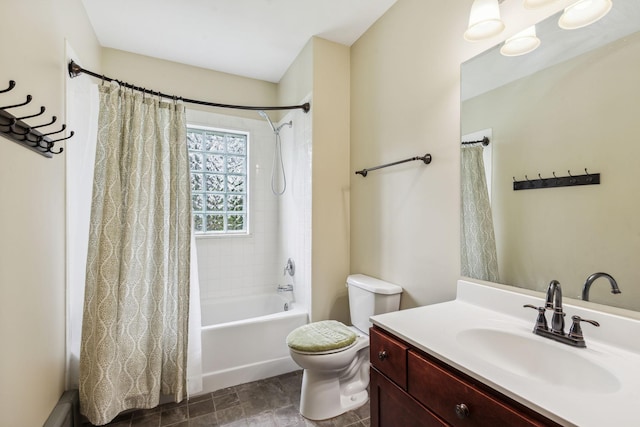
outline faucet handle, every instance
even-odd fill
[[[286,276],[287,272],[292,278],[295,274],[295,264],[292,258],[289,258],[284,268],[284,271],[283,276]]]
[[[573,339],[584,340],[581,327],[579,322],[586,322],[598,327],[601,325],[596,321],[582,318],[580,316],[575,315],[571,317],[573,322],[569,332],[569,337]]]
[[[543,307],[537,307],[533,305],[529,304],[526,304],[522,306],[525,308],[530,308],[534,309],[538,311],[538,317],[536,321],[536,325],[534,331],[540,329],[544,330],[548,330],[547,319],[546,321],[545,313],[546,309],[543,305]]]

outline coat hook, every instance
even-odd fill
[[[517,182],[515,176],[511,178],[513,178],[513,181],[514,183]]]
[[[40,135],[43,137],[44,137],[55,134],[62,132],[66,129],[66,124],[63,124],[61,127],[61,129],[57,131],[44,134]]]
[[[43,139],[44,138],[37,133],[35,133],[31,132],[31,128],[29,133],[27,134],[23,140],[24,141],[30,145],[31,147],[35,147],[39,149],[43,148],[40,143]],[[31,139],[34,138],[36,139]]]
[[[53,145],[50,141],[41,136],[38,135],[35,141],[31,141],[33,142],[35,147],[44,152],[48,151]]]
[[[32,97],[31,95],[27,95],[26,100],[27,101],[21,104],[12,105],[8,106],[0,107],[0,109],[6,110],[6,109],[18,107],[26,105],[30,103],[32,99]]]
[[[568,170],[568,173],[569,177],[573,177],[571,174],[570,170]]]
[[[586,175],[590,175],[588,172],[587,168],[585,168],[585,173]]]
[[[52,116],[52,118],[51,122],[44,124],[36,126],[32,126],[31,129],[35,129],[43,127],[48,126],[56,122],[57,118],[56,116]]]
[[[542,187],[547,187],[549,184],[545,178],[542,178],[540,173],[538,173],[538,176],[541,182]]]
[[[19,126],[14,125],[16,124],[11,124],[10,128],[10,132],[14,134],[15,135],[21,136],[25,136],[29,134],[31,131],[32,130],[28,127],[26,128],[24,133],[22,133],[16,130]]]
[[[531,182],[528,177],[529,176],[525,175],[525,179],[530,182]]]
[[[35,143],[34,147],[43,152],[47,152],[54,146],[51,142],[46,140],[42,137],[38,137],[37,141],[35,141]]]
[[[32,118],[35,117],[42,115],[45,111],[47,109],[43,106],[40,107],[40,112],[36,114],[20,117],[18,117],[14,118],[14,122],[15,121]]]
[[[558,179],[557,178],[555,171],[553,173],[554,178]]]
[[[69,136],[60,139],[54,140],[47,142],[49,148],[52,148],[55,143],[61,141],[63,141],[69,139],[74,136],[74,131],[71,131],[69,135]],[[57,154],[59,153],[54,153]]]
[[[11,91],[15,86],[16,85],[15,81],[11,80],[9,82],[9,87],[6,89],[0,90],[0,93],[3,93]]]
[[[58,151],[54,151],[50,149],[46,150],[49,152],[53,154],[59,154],[63,152],[63,147],[60,147]]]

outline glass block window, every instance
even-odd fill
[[[248,134],[215,129],[187,126],[187,137],[191,176],[192,202],[195,232],[199,234],[246,234],[248,230],[248,177],[247,172]]]

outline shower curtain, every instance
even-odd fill
[[[483,147],[479,145],[463,145],[461,151],[461,194],[462,202],[461,225],[461,275],[469,277],[498,283],[499,277],[494,230],[483,159]]]
[[[187,352],[189,319],[191,223],[190,183],[186,144],[186,123],[184,105],[166,102],[121,88],[115,83],[100,86],[100,108],[90,227],[80,361],[80,379],[79,383],[81,411],[94,425],[106,424],[125,409],[157,407],[161,394],[170,394],[177,401],[182,401],[187,392]]]

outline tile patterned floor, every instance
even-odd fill
[[[195,397],[186,402],[165,404],[153,409],[132,411],[119,416],[107,426],[112,427],[251,427],[370,427],[369,404],[329,420],[319,421],[310,421],[299,415],[299,401],[302,376],[302,371],[296,371],[288,374],[236,386]],[[85,423],[83,427],[92,427],[91,423]]]

